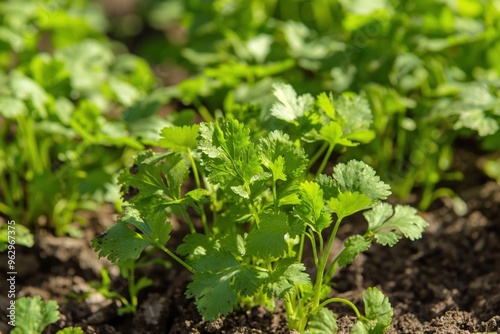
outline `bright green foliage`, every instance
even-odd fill
[[[274,90],[274,94],[280,102],[274,105],[271,111],[273,116],[286,121],[291,122],[305,115],[306,112],[310,110],[314,102],[313,97],[309,94],[298,96],[292,86],[284,84],[276,84],[273,86]]]
[[[15,334],[32,333],[41,333],[49,325],[59,320],[58,304],[54,301],[47,301],[49,302],[42,301],[40,296],[36,296],[32,298],[24,297],[17,299],[15,303],[16,311],[16,327],[12,329],[11,333]]]
[[[295,207],[297,214],[305,223],[310,224],[318,233],[329,226],[332,222],[330,215],[324,209],[324,201],[323,192],[318,183],[306,181],[301,184],[299,192],[300,204]]]
[[[390,205],[386,203],[381,203],[370,211],[364,214],[368,222],[368,228],[374,235],[379,244],[392,246],[398,242],[402,235],[411,240],[420,239],[422,230],[429,225],[422,217],[418,216],[416,211],[413,207],[398,205],[394,208]]]
[[[286,214],[281,212],[277,214],[266,213],[260,216],[260,227],[249,232],[247,239],[246,250],[250,256],[255,256],[264,258],[269,257],[274,257],[276,258],[285,255],[287,249],[287,245],[285,241],[285,236],[289,231],[289,227]]]
[[[11,235],[11,240],[15,239],[15,244],[24,246],[28,247],[32,247],[34,244],[34,236],[30,233],[29,229],[22,225],[18,224],[15,225],[15,235],[12,234],[13,228],[10,229],[11,233],[9,234],[9,224],[5,223],[0,226],[0,253],[6,250],[9,244],[9,235]]]
[[[130,209],[125,216],[120,219],[119,223],[114,225],[106,232],[98,236],[92,240],[92,245],[95,250],[99,252],[99,257],[108,257],[113,263],[120,264],[130,260],[137,259],[143,250],[148,246],[163,246],[170,239],[171,224],[165,220],[164,216],[160,214],[153,214],[148,218],[142,218],[136,210]],[[133,230],[127,226],[130,224],[138,230]]]
[[[164,128],[158,143],[168,152],[143,151],[137,155],[133,166],[123,172],[119,179],[125,198],[132,207],[118,224],[93,240],[94,249],[115,263],[133,262],[148,245],[160,248],[193,273],[192,282],[187,286],[186,296],[194,299],[201,316],[211,321],[232,311],[239,305],[274,305],[274,299],[284,299],[290,328],[309,333],[326,333],[337,330],[335,316],[326,307],[329,303],[340,302],[351,305],[361,324],[357,327],[382,332],[390,322],[388,302],[371,289],[365,296],[366,317],[362,315],[353,304],[343,298],[329,298],[330,283],[338,266],[347,266],[360,253],[367,250],[373,241],[392,246],[404,236],[413,240],[419,238],[427,224],[412,208],[379,203],[390,195],[390,187],[380,180],[373,169],[361,161],[338,162],[330,175],[323,174],[324,168],[320,166],[315,179],[311,174],[311,166],[307,150],[317,157],[324,155],[322,165],[326,164],[334,147],[351,146],[347,135],[365,131],[372,119],[358,127],[343,120],[349,112],[345,108],[361,108],[358,113],[369,112],[363,99],[343,97],[338,111],[334,100],[321,93],[317,99],[320,110],[307,95],[298,97],[289,85],[276,85],[276,93],[281,102],[270,107],[283,124],[304,132],[289,136],[280,130],[261,131],[252,135],[249,128],[234,118],[218,118],[213,122],[190,126]],[[344,218],[362,210],[368,222],[368,232],[347,239],[344,250],[332,261],[330,257],[334,239]],[[188,224],[190,231],[174,254],[165,246],[168,241],[171,227],[167,220],[171,214]],[[304,243],[310,241],[317,277],[312,281],[303,263]],[[195,187],[184,190],[190,171],[194,178]],[[316,141],[314,133],[323,135],[325,144],[309,145]],[[186,214],[188,208],[193,208],[198,216]]]
[[[0,3],[0,82],[2,88],[0,92],[0,183],[0,212],[24,225],[35,224],[41,216],[48,217],[49,226],[59,235],[66,234],[78,235],[82,232],[73,223],[84,225],[85,219],[75,213],[80,210],[93,210],[98,204],[106,202],[118,204],[120,200],[115,176],[135,150],[143,149],[145,143],[157,142],[159,129],[168,125],[169,121],[152,119],[160,104],[168,98],[150,94],[156,84],[156,80],[147,62],[110,42],[106,36],[106,20],[102,10],[84,0],[74,1],[30,1],[10,0]],[[142,114],[133,121],[120,115],[135,114]]]
[[[188,153],[192,150],[196,149],[198,143],[198,139],[199,125],[191,125],[193,126],[175,127],[167,127],[161,130],[161,138],[158,143],[158,146],[169,149],[173,152],[181,152]]]
[[[250,142],[249,131],[241,124],[234,120],[203,124],[200,128],[200,149],[202,153],[202,162],[207,172],[207,176],[211,183],[218,184],[224,189],[230,189],[242,197],[247,198],[250,196],[249,191],[251,183],[257,179],[261,178],[262,168],[259,162],[258,152],[254,144]]]
[[[388,299],[383,295],[381,291],[375,288],[368,288],[368,289],[363,296],[365,311],[365,319],[358,321],[352,330],[353,334],[384,334],[391,322],[393,311]]]
[[[339,330],[336,321],[336,317],[334,313],[326,308],[322,308],[318,313],[311,315],[309,320],[307,329],[305,333],[308,334],[328,334],[335,333]]]

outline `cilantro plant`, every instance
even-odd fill
[[[12,334],[21,334],[26,333],[41,334],[47,326],[58,321],[60,317],[57,302],[53,301],[42,301],[39,295],[34,297],[24,297],[20,298],[15,301],[15,319],[11,321],[10,325],[16,325],[11,331]],[[79,327],[67,327],[56,332],[56,334],[84,334],[83,330]]]
[[[157,144],[164,152],[149,150],[139,153],[133,166],[123,171],[119,178],[127,205],[124,216],[104,234],[93,239],[94,249],[118,265],[137,259],[146,248],[152,246],[162,250],[192,273],[192,282],[187,286],[186,297],[193,297],[200,313],[206,320],[213,320],[230,312],[239,306],[264,305],[273,309],[276,299],[284,300],[290,328],[303,332],[330,333],[336,330],[335,316],[327,307],[330,303],[339,302],[350,305],[359,320],[354,329],[357,333],[383,333],[391,322],[392,310],[387,298],[376,288],[369,288],[364,296],[364,315],[353,302],[330,295],[330,287],[337,269],[348,265],[374,242],[393,247],[403,236],[412,240],[419,239],[427,223],[409,206],[393,206],[383,202],[390,194],[390,187],[379,179],[374,170],[363,162],[354,160],[337,164],[328,172],[332,154],[370,139],[371,110],[365,100],[355,95],[342,95],[336,99],[323,93],[314,98],[310,94],[298,95],[290,85],[278,84],[273,88],[276,99],[270,110],[276,124],[289,131],[290,135],[280,130],[262,131],[258,137],[236,119],[222,118],[189,126],[164,128]],[[332,256],[332,247],[341,224],[356,212],[362,212],[367,225],[366,232],[346,239],[341,252]],[[167,246],[172,228],[169,219],[174,216],[186,224],[184,242],[174,251]],[[307,274],[304,262],[306,243],[310,243],[315,269],[315,275]]]

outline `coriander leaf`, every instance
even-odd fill
[[[330,96],[329,96],[324,92],[317,96],[317,103],[320,108],[325,112],[330,119],[334,120],[335,118],[335,108],[333,102],[332,104],[333,97],[331,93],[330,92]]]
[[[212,249],[214,245],[213,241],[206,235],[197,233],[193,233],[187,235],[184,239],[182,244],[176,250],[178,254],[185,256],[189,256],[191,259],[206,255],[208,251]]]
[[[99,253],[99,257],[107,257],[113,264],[119,264],[131,259],[137,259],[141,253],[150,243],[146,240],[138,233],[132,230],[123,224],[117,223],[108,229],[108,231],[103,234],[99,235],[92,240],[92,245],[95,251]]]
[[[365,98],[349,93],[343,93],[341,97],[334,102],[336,112],[344,122],[343,128],[344,134],[349,134],[358,130],[365,130],[369,128],[373,119],[371,110],[368,102]]]
[[[166,127],[162,129],[161,134],[161,138],[158,143],[158,146],[172,150],[174,152],[179,152],[188,153],[196,149],[198,142],[197,138],[199,131],[199,125],[195,124],[196,125],[188,126]]]
[[[377,201],[385,199],[391,194],[389,185],[385,184],[376,174],[375,170],[362,161],[351,160],[346,164],[340,163],[335,166],[332,176],[341,192],[358,192],[365,195],[373,201]]]
[[[334,212],[335,212],[340,219],[353,214],[357,212],[365,209],[369,207],[372,202],[367,196],[361,193],[357,192],[353,192],[347,191],[340,194],[336,197],[331,198],[327,203],[328,207]]]
[[[371,239],[367,239],[360,235],[355,235],[348,238],[344,245],[345,247],[339,255],[338,258],[338,264],[343,267],[348,265],[353,262],[357,255],[369,249],[371,245]]]
[[[462,111],[459,116],[459,118],[453,127],[456,130],[463,128],[468,128],[477,131],[480,136],[482,137],[496,133],[500,127],[498,120],[487,116],[483,110],[479,109],[469,109],[471,110]]]
[[[151,215],[149,218],[142,218],[137,210],[129,209],[119,222],[111,227],[104,233],[99,235],[92,240],[92,245],[95,251],[99,253],[99,257],[106,257],[115,264],[120,264],[132,259],[138,258],[143,250],[148,246],[154,246],[163,245],[169,240],[171,231],[171,224],[165,220],[162,214]],[[142,234],[128,227],[129,224],[138,229]]]
[[[237,301],[237,294],[231,287],[231,280],[236,272],[232,270],[217,273],[205,272],[197,272],[192,276],[193,281],[187,287],[186,295],[189,299],[193,297],[196,299],[195,303],[201,315],[207,320],[212,321],[219,317],[227,314],[233,310],[233,308]]]
[[[330,144],[330,146],[341,145],[350,147],[358,145],[357,144],[343,137],[343,130],[341,125],[336,122],[332,121],[322,127],[320,131],[320,138]]]
[[[141,201],[146,204],[152,197],[156,197],[162,203],[167,205],[181,198],[181,187],[189,172],[185,161],[181,155],[176,153],[157,153],[150,150],[138,153],[134,166],[123,172],[119,177],[119,183],[124,187],[126,192],[129,188],[136,189],[136,196],[126,199],[133,204]]]
[[[365,310],[365,315],[366,319],[359,320],[352,330],[354,334],[384,334],[392,321],[393,310],[387,297],[385,297],[381,291],[376,288],[368,288],[366,292],[363,294],[363,298]]]
[[[394,209],[389,203],[381,203],[376,206],[364,214],[364,215],[368,222],[369,231],[373,234],[378,243],[391,246],[395,245],[401,237],[401,234],[410,239],[411,240],[421,239],[422,233],[428,224],[423,218],[418,215],[416,209],[410,206],[404,205],[397,205]]]
[[[298,217],[306,223],[309,224],[318,232],[329,226],[332,222],[331,216],[324,208],[323,192],[318,183],[306,181],[300,185],[299,196],[301,203],[295,207],[295,212]]]
[[[223,251],[213,251],[206,255],[200,258],[201,259],[192,265],[194,269],[199,272],[208,272],[206,271],[215,272],[222,271],[229,268],[238,266],[239,264],[236,258],[230,252],[221,250]]]
[[[299,185],[299,181],[306,169],[308,164],[308,159],[303,149],[295,147],[287,134],[280,131],[273,131],[259,141],[259,154],[262,160],[263,166],[270,170],[273,176],[274,181],[278,180],[287,181],[280,184],[277,196],[279,201],[285,197],[296,192]]]
[[[316,181],[320,186],[320,187],[324,194],[324,198],[326,199],[330,199],[333,197],[337,197],[340,193],[338,185],[336,181],[330,176],[328,176],[324,174],[321,174],[317,176]]]
[[[264,283],[267,278],[267,274],[259,271],[252,267],[246,267],[240,266],[240,268],[236,274],[233,287],[241,296],[253,296]]]
[[[288,122],[292,122],[303,115],[313,107],[314,101],[313,97],[309,94],[305,94],[301,96],[297,96],[297,94],[291,85],[280,83],[275,83],[273,86],[273,92],[279,102],[274,104],[271,110],[272,115]]]
[[[59,320],[58,304],[54,301],[42,301],[40,296],[36,296],[34,297],[24,297],[20,298],[15,301],[16,317],[16,327],[12,329],[11,333],[15,334],[30,333],[42,333],[47,326]]]
[[[232,310],[237,301],[238,293],[246,296],[254,294],[263,283],[266,276],[262,276],[258,271],[240,264],[233,254],[225,250],[216,250],[212,249],[206,256],[200,256],[193,266],[196,271],[193,277],[193,282],[189,284],[186,294],[187,297],[195,297],[197,308],[204,318],[212,321],[221,315],[225,315]]]
[[[243,196],[249,195],[247,190],[255,178],[262,173],[262,169],[258,153],[254,145],[250,140],[249,131],[244,125],[233,119],[223,119],[213,123],[205,123],[200,126],[200,138],[199,147],[202,153],[201,161],[207,172],[207,176],[210,181],[215,184],[219,184],[226,189],[234,187],[235,192]]]
[[[287,292],[294,290],[295,288],[294,284],[306,284],[310,283],[310,278],[308,274],[304,272],[306,267],[301,263],[296,263],[296,259],[292,258],[283,258],[278,261],[276,266],[269,276],[266,282],[267,284],[265,290],[272,296],[283,298]]]
[[[288,233],[289,229],[286,213],[280,212],[278,213],[269,213],[261,215],[259,227],[251,231],[250,232],[247,239],[247,252],[250,256],[265,257],[278,257],[283,255],[287,249],[287,244],[284,238],[286,233]]]
[[[308,326],[307,327],[306,334],[328,334],[337,333],[338,329],[336,319],[336,315],[330,310],[326,308],[322,308],[318,313],[313,314],[309,316]]]

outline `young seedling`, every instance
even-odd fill
[[[137,258],[148,245],[160,248],[192,273],[192,281],[187,288],[186,295],[193,298],[201,315],[208,320],[214,320],[241,306],[263,305],[272,308],[276,299],[284,300],[290,327],[301,332],[330,333],[336,330],[335,316],[326,306],[337,301],[349,305],[359,319],[353,330],[358,333],[384,333],[392,319],[392,309],[386,297],[377,288],[369,288],[364,296],[365,315],[350,301],[330,295],[330,285],[338,267],[350,264],[358,254],[367,250],[373,241],[383,245],[394,246],[403,236],[413,240],[420,238],[427,223],[409,206],[392,206],[383,202],[390,194],[390,187],[381,181],[372,168],[359,160],[336,164],[331,175],[322,174],[329,158],[322,162],[314,178],[310,170],[316,165],[310,163],[306,150],[324,150],[323,146],[309,145],[317,141],[326,141],[326,156],[330,157],[336,147],[352,146],[370,138],[369,121],[360,126],[350,123],[347,105],[354,109],[367,107],[361,98],[346,95],[336,101],[322,93],[316,100],[311,97],[299,97],[289,86],[277,86],[276,94],[280,102],[272,109],[273,114],[295,128],[294,139],[278,129],[265,133],[259,138],[252,138],[248,127],[234,119],[222,119],[197,125],[164,129],[158,145],[169,150],[163,153],[144,151],[137,158],[134,165],[119,178],[129,206],[124,217],[104,235],[93,240],[95,250],[117,264]],[[344,242],[344,249],[332,259],[330,254],[340,226],[345,218],[362,211],[367,223],[367,232],[352,236]],[[165,246],[170,237],[171,226],[167,218],[173,215],[184,221],[189,231],[175,253]],[[305,242],[310,242],[316,270],[314,278],[304,270]],[[182,186],[187,182],[190,168],[193,174],[195,189],[186,192]],[[335,103],[341,111],[336,113]]]

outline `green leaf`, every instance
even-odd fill
[[[166,206],[175,204],[177,200],[181,199],[181,186],[188,176],[189,171],[185,161],[181,155],[176,153],[158,153],[148,150],[139,153],[133,166],[128,169],[123,171],[119,178],[119,182],[124,188],[125,196],[130,189],[135,189],[136,196],[127,198],[127,202],[136,203],[140,202],[147,208],[154,209],[154,207],[148,206],[149,202],[153,197],[159,201],[155,204]]]
[[[391,323],[393,314],[393,310],[387,297],[385,297],[381,291],[376,288],[368,288],[366,292],[363,294],[363,298],[365,310],[365,315],[366,319],[359,320],[352,330],[353,334],[384,334]]]
[[[138,258],[143,250],[148,246],[156,246],[166,244],[170,237],[171,229],[171,225],[161,213],[152,214],[147,218],[142,218],[137,210],[133,209],[128,209],[125,215],[120,219],[118,223],[109,228],[106,232],[99,235],[92,240],[92,245],[95,251],[99,253],[99,257],[106,257],[115,264],[121,264],[129,260]],[[129,228],[130,224],[143,234]]]
[[[59,320],[58,304],[54,301],[47,301],[49,302],[42,301],[40,296],[36,296],[34,297],[24,297],[17,299],[15,303],[16,317],[16,327],[12,329],[11,334],[40,333],[49,325]]]
[[[369,231],[373,234],[378,243],[391,246],[395,245],[403,235],[411,240],[415,240],[421,238],[423,231],[429,225],[422,217],[418,215],[416,209],[412,207],[404,205],[397,205],[394,210],[389,203],[380,203],[371,210],[363,214],[368,222]]]
[[[299,196],[301,203],[295,207],[295,212],[298,217],[308,224],[310,224],[318,233],[332,224],[332,221],[330,214],[324,209],[325,207],[323,197],[323,192],[318,183],[306,181],[300,185]]]
[[[343,121],[343,130],[346,135],[358,130],[365,130],[369,128],[373,120],[372,113],[368,102],[365,98],[349,93],[343,93],[341,97],[334,102],[336,112]]]
[[[308,274],[304,272],[306,267],[301,263],[296,263],[296,259],[292,258],[283,258],[278,261],[276,266],[272,272],[271,272],[267,281],[266,291],[272,296],[280,298],[284,298],[285,294],[294,290],[295,288],[295,284],[306,284],[310,283],[310,278]]]
[[[25,246],[31,248],[34,244],[34,237],[28,228],[20,224],[14,225],[15,229],[15,241],[16,245],[20,245]],[[8,248],[8,244],[9,238],[8,239],[9,231],[9,224],[3,224],[0,228],[0,253],[4,251]],[[12,227],[11,230],[12,232]]]
[[[17,98],[26,102],[24,103],[28,103],[28,110],[33,108],[38,114],[38,116],[44,119],[48,117],[47,113],[46,104],[49,99],[48,95],[44,90],[38,83],[22,74],[16,71],[12,71],[10,75],[11,77],[11,84],[12,90]]]
[[[332,121],[322,127],[320,131],[320,138],[330,144],[330,146],[341,145],[349,147],[356,146],[357,144],[343,137],[343,130],[341,125],[336,122]]]
[[[262,214],[260,217],[260,223],[258,228],[256,228],[249,233],[247,240],[247,253],[251,256],[255,256],[263,258],[268,257],[278,257],[284,255],[287,249],[287,244],[284,238],[286,233],[288,233],[289,229],[287,220],[287,216],[283,211],[278,213],[272,213]]]
[[[197,272],[192,276],[193,281],[187,287],[186,295],[189,299],[193,297],[196,299],[195,303],[201,315],[207,320],[212,321],[231,312],[237,301],[237,294],[231,287],[231,280],[235,273],[234,269],[217,273],[205,272]]]
[[[317,96],[317,103],[320,108],[324,111],[331,120],[333,120],[336,118],[335,115],[335,108],[333,102],[332,104],[333,98],[331,92],[329,97],[325,92],[324,92]]]
[[[26,105],[20,99],[8,96],[0,96],[0,115],[6,118],[10,119],[14,119],[22,115],[27,115],[27,110]]]
[[[300,182],[308,164],[308,159],[303,149],[295,147],[287,134],[280,131],[272,131],[265,137],[260,139],[259,144],[259,154],[262,160],[263,166],[270,170],[273,176],[274,181],[280,180],[284,181],[279,184],[277,196],[279,201],[288,196],[296,193]]]
[[[127,261],[131,259],[137,259],[145,248],[151,245],[151,243],[143,238],[140,234],[132,230],[123,224],[121,223],[117,223],[108,229],[108,231],[95,237],[92,241],[92,246],[99,255],[99,257],[107,257],[113,264],[119,264]]]
[[[69,73],[66,71],[64,62],[58,59],[55,59],[49,55],[41,53],[43,54],[37,54],[30,63],[30,70],[36,82],[37,82],[49,93],[57,97],[62,96],[69,96],[71,92],[70,77]]]
[[[275,83],[273,86],[273,92],[279,102],[274,104],[271,110],[272,115],[288,122],[292,122],[302,116],[314,106],[314,98],[309,94],[300,95],[299,97],[291,85],[280,83]]]
[[[371,239],[367,239],[360,235],[355,235],[348,238],[344,244],[344,248],[338,257],[338,264],[343,267],[348,265],[353,262],[357,255],[369,249],[371,245]]]
[[[459,118],[453,127],[456,130],[463,128],[468,128],[477,131],[480,136],[482,137],[496,133],[500,128],[498,120],[486,116],[484,111],[480,109],[473,109],[460,112]]]
[[[369,207],[372,202],[370,198],[363,194],[358,192],[352,192],[349,191],[341,193],[336,197],[332,198],[327,202],[328,207],[334,212],[335,212],[340,219],[342,219],[357,212],[365,209]]]
[[[365,195],[373,201],[377,201],[385,199],[391,194],[389,185],[385,184],[376,174],[375,170],[362,161],[351,160],[346,164],[340,163],[335,166],[332,176],[341,192],[358,192]]]
[[[319,312],[311,315],[310,314],[308,324],[305,334],[328,334],[337,333],[338,329],[336,319],[336,315],[330,310],[326,308],[322,308]]]
[[[188,153],[196,149],[198,142],[197,138],[199,131],[199,125],[196,124],[191,126],[173,127],[167,127],[161,130],[161,138],[158,143],[159,147],[167,148],[175,152],[179,152]]]
[[[202,165],[206,167],[208,179],[215,184],[219,184],[225,189],[234,187],[235,192],[243,196],[248,195],[247,190],[252,182],[258,175],[262,173],[262,169],[258,153],[254,145],[250,140],[249,131],[244,125],[235,120],[224,119],[220,119],[215,123],[205,123],[200,126],[201,139],[199,145],[202,155]]]

